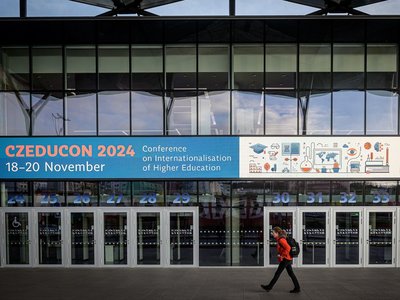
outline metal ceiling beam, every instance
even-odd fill
[[[229,15],[231,16],[235,16],[236,14],[236,0],[229,0]]]
[[[27,0],[21,0],[19,1],[20,17],[23,18],[27,17]]]
[[[136,14],[146,16],[157,16],[157,15],[144,10],[140,8],[140,5],[143,0],[135,0],[135,1],[128,5],[120,5],[122,4],[117,5],[118,1],[114,1],[114,4],[117,6],[111,10],[97,16],[114,16],[120,14]]]
[[[367,5],[379,3],[387,1],[388,0],[285,0],[285,1],[299,4],[316,8],[320,9],[310,14],[311,15],[326,15],[330,13],[346,13],[352,15],[366,15],[366,13],[360,11],[355,8],[366,6]]]
[[[142,16],[157,16],[157,15],[148,11],[150,9],[174,3],[179,2],[185,0],[69,0],[71,1],[85,4],[103,8],[107,9],[107,11],[97,16],[116,16],[120,14],[136,14]]]

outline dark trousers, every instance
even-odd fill
[[[286,268],[288,274],[292,280],[295,287],[295,289],[300,289],[300,286],[298,281],[294,273],[291,264],[292,266],[292,261],[284,259],[280,262],[278,269],[277,269],[273,278],[269,284],[269,287],[272,288],[275,284],[279,278],[284,269]]]

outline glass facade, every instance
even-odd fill
[[[159,90],[163,89],[164,85],[163,72],[163,47],[155,45],[140,45],[136,45],[131,47],[131,65],[132,79],[131,88],[134,90]]]
[[[350,136],[399,137],[399,42],[383,32],[378,36],[369,23],[362,27],[366,37],[338,38],[332,29],[320,35],[317,30],[305,30],[300,20],[293,32],[284,26],[278,30],[267,20],[259,20],[258,26],[242,26],[233,19],[215,23],[211,20],[194,20],[196,32],[190,26],[168,27],[174,20],[150,21],[159,24],[143,35],[133,25],[125,36],[118,32],[112,37],[96,28],[92,37],[73,39],[67,33],[49,43],[37,36],[26,42],[0,42],[0,137],[17,137],[100,136],[137,137],[170,136],[270,136],[275,137],[314,136]],[[150,180],[72,179],[5,180],[0,183],[0,198],[4,249],[0,249],[1,263],[8,265],[72,265],[101,266],[112,265],[269,266],[277,264],[275,241],[270,234],[273,226],[281,226],[301,243],[302,253],[296,262],[302,266],[383,265],[395,266],[399,248],[395,243],[398,234],[395,223],[400,213],[400,180],[371,175],[369,179],[334,180],[328,177],[286,179],[283,173],[277,180],[227,178],[203,180],[187,178]],[[297,164],[296,158],[287,157],[288,164]],[[209,22],[214,26],[201,27],[201,22]]]
[[[32,54],[31,60],[32,66],[32,89],[38,91],[44,90],[45,91],[50,91],[61,90],[63,87],[63,48],[58,46],[50,47],[38,47],[40,46],[31,48]]]
[[[367,181],[359,180],[355,181],[343,180],[339,181],[321,180],[276,180],[266,181],[262,180],[250,181],[181,181],[152,181],[102,181],[98,182],[90,181],[36,181],[32,182],[22,181],[8,181],[0,183],[2,207],[31,207],[94,206],[111,207],[120,206],[157,207],[168,206],[172,207],[181,206],[199,206],[200,214],[208,215],[212,213],[221,214],[228,207],[246,208],[256,208],[266,206],[286,207],[295,206],[391,206],[400,205],[398,201],[399,182],[383,180]]]
[[[331,58],[332,52],[332,45],[328,44],[299,44],[299,88],[306,90],[316,90],[331,89],[331,82],[332,62]]]
[[[96,64],[96,50],[95,46],[91,45],[83,45],[81,46],[67,46],[65,49],[65,79],[66,89],[72,91],[76,91],[95,90],[97,87]]]
[[[307,43],[223,44],[184,44],[157,45],[84,45],[16,47],[0,47],[2,72],[0,91],[0,136],[44,135],[49,136],[80,135],[84,136],[115,135],[317,135],[398,135],[399,119],[398,67],[398,48],[396,44]]]
[[[0,86],[1,90],[29,90],[30,84],[29,47],[2,47],[0,50],[0,75],[1,73]]]

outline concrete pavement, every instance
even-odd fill
[[[358,299],[389,299],[394,300],[400,298],[400,269],[294,269],[302,287],[302,291],[299,295],[287,293],[293,286],[285,270],[273,291],[268,293],[260,288],[260,283],[266,283],[273,275],[274,269],[252,268],[137,268],[133,269],[109,268],[96,269],[68,268],[42,268],[38,269],[12,268],[1,268],[0,273],[0,299],[25,300],[70,299],[99,300],[115,300],[124,299],[128,300],[155,299],[170,300],[247,299],[311,299],[316,300],[333,299],[337,300]]]

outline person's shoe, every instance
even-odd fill
[[[296,289],[291,290],[290,293],[300,293],[300,289],[294,288]]]
[[[268,285],[261,285],[261,287],[266,291],[268,292],[273,288]]]

